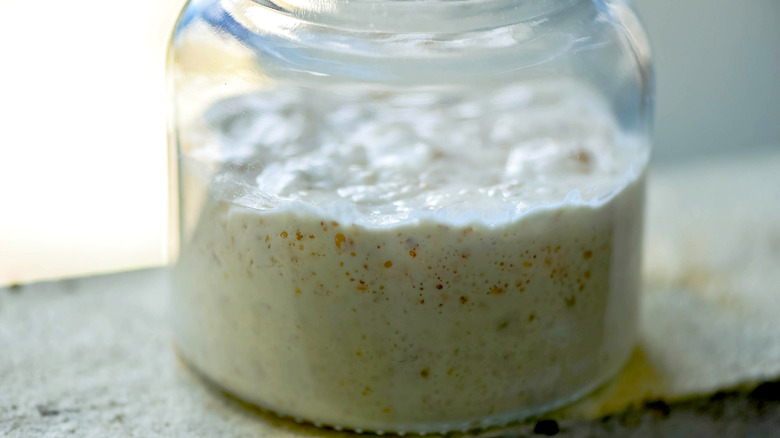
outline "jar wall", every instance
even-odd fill
[[[259,1],[194,1],[185,8],[172,38],[169,67],[174,111],[172,137],[178,164],[180,255],[175,271],[174,324],[177,345],[184,358],[211,379],[242,398],[283,414],[320,424],[363,430],[432,432],[500,424],[555,407],[585,393],[618,371],[630,352],[635,336],[644,181],[652,108],[652,81],[646,41],[633,13],[621,2],[528,1],[513,12],[497,1],[482,9],[460,10],[439,2],[424,2],[414,19],[384,14],[400,2],[369,2],[371,14],[335,1],[333,9],[281,11]],[[426,14],[450,17],[446,20],[425,20]]]

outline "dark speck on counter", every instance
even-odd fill
[[[558,423],[554,420],[547,419],[545,420],[541,420],[537,422],[533,430],[534,433],[538,435],[553,436],[557,434],[560,430]]]

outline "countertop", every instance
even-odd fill
[[[480,437],[545,435],[576,436],[780,436],[780,162],[780,147],[765,153],[736,158],[725,158],[652,170],[649,182],[640,342],[622,374],[588,398],[532,421],[478,433]],[[248,407],[210,387],[175,357],[166,323],[168,272],[165,268],[0,288],[0,436],[15,437],[245,437],[339,437],[353,434],[300,425]]]

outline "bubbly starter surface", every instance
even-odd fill
[[[541,84],[535,87],[517,87],[481,97],[438,101],[440,94],[398,97],[381,95],[363,96],[359,104],[336,104],[307,95],[250,94],[219,103],[204,116],[213,134],[193,143],[180,168],[189,191],[203,193],[190,223],[185,225],[174,298],[177,343],[183,355],[207,376],[240,397],[277,412],[321,424],[362,430],[430,432],[500,424],[559,405],[603,382],[620,368],[633,344],[636,314],[646,146],[618,132],[599,100],[566,84]],[[229,162],[215,164],[218,155]]]

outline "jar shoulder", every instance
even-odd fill
[[[267,74],[285,74],[294,71],[354,79],[399,79],[409,76],[419,78],[429,75],[440,80],[452,75],[459,79],[498,75],[518,70],[558,71],[612,68],[616,65],[632,63],[649,77],[652,73],[649,41],[634,10],[625,1],[576,1],[571,5],[548,14],[497,26],[451,32],[397,32],[357,30],[345,27],[332,27],[304,19],[259,1],[249,0],[207,0],[191,2],[184,8],[171,40],[172,57],[181,57],[178,48],[188,41],[198,43],[211,36],[210,45],[221,45],[233,51],[236,45],[247,55],[253,57]],[[414,14],[414,8],[409,8],[408,14]],[[406,17],[399,17],[394,20],[403,21]]]

